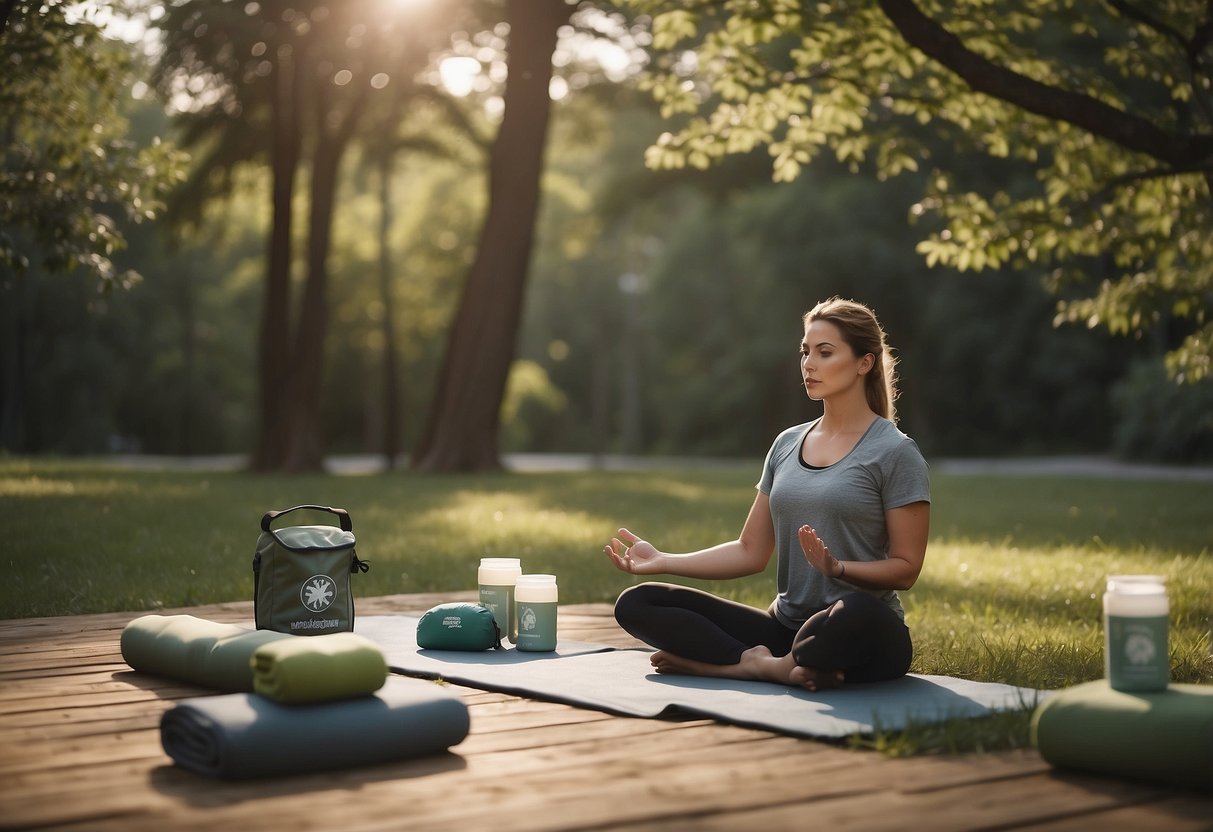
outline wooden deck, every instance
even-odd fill
[[[249,782],[225,782],[202,778],[175,767],[159,746],[158,718],[177,700],[206,694],[202,689],[133,672],[120,658],[119,631],[136,613],[0,621],[0,825],[7,829],[45,828],[294,830],[417,829],[746,829],[1037,829],[1062,830],[1213,829],[1213,799],[1191,793],[1054,771],[1031,751],[900,760],[703,720],[674,721],[635,719],[459,687],[471,711],[472,733],[449,753],[397,764]],[[561,607],[561,637],[627,646],[634,643],[615,626],[606,604]],[[405,595],[357,600],[358,614],[414,613],[459,596]],[[173,610],[251,627],[251,602]]]

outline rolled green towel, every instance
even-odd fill
[[[305,638],[268,630],[256,630],[229,624],[223,624],[187,615],[145,615],[128,622],[121,635],[120,644],[123,659],[135,670],[191,683],[223,692],[253,691],[253,675],[250,663],[256,649],[272,642]]]
[[[367,639],[352,633],[345,632],[275,641],[257,648],[252,659],[253,685],[256,693],[285,704],[311,703],[368,695],[382,687],[388,675],[386,659],[379,647]]]
[[[1114,691],[1105,679],[1054,692],[1034,712],[1031,724],[1031,738],[1043,759],[1056,766],[1131,779],[1139,779],[1204,790],[1213,790],[1213,686],[1173,683],[1164,691],[1149,693]]]
[[[412,758],[442,751],[464,740],[470,727],[468,708],[460,697],[431,682],[393,677],[375,694],[352,699],[305,705],[283,705],[258,695],[244,693],[204,697],[183,702],[166,711],[161,718],[161,742],[166,753],[181,767],[205,776],[238,779],[331,770]]]

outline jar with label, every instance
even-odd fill
[[[1103,602],[1105,638],[1105,673],[1111,687],[1118,691],[1142,692],[1167,690],[1169,678],[1168,616],[1169,604],[1163,577],[1146,575],[1108,576]]]
[[[478,569],[479,603],[491,611],[503,637],[512,642],[517,643],[517,625],[514,617],[515,609],[514,597],[516,581],[521,573],[521,563],[519,558],[482,558]]]
[[[515,595],[516,615],[518,631],[516,646],[519,651],[548,652],[555,650],[557,641],[557,612],[558,590],[555,576],[546,574],[521,575],[518,579]]]

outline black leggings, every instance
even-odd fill
[[[898,615],[882,602],[863,592],[852,592],[811,616],[796,632],[780,623],[773,613],[725,599],[697,589],[664,583],[644,583],[625,590],[615,603],[615,617],[624,630],[653,647],[684,658],[720,665],[737,664],[744,650],[764,644],[776,657],[792,653],[798,665],[828,672],[843,670],[847,682],[871,682],[898,678],[908,671],[913,651],[909,631]]]

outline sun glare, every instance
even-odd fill
[[[461,56],[452,56],[442,60],[439,66],[439,74],[443,85],[453,96],[464,97],[471,93],[476,88],[476,79],[481,74],[482,66],[476,58]],[[410,0],[392,0],[396,2],[407,2]],[[412,0],[413,3],[420,0]]]

